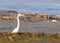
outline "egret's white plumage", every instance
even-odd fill
[[[14,30],[13,28],[13,31],[10,33],[18,33],[19,29],[19,23],[20,25],[19,17],[23,15],[22,14],[18,14],[17,19],[17,23],[18,21],[17,26]]]
[[[58,22],[55,20],[51,20],[51,22]]]

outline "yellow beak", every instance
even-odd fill
[[[25,17],[25,15],[23,14],[19,14],[17,15]]]

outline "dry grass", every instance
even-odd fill
[[[5,33],[0,33],[0,42],[3,43],[38,43],[36,42],[41,43],[60,43],[60,35],[58,34],[49,34],[39,33],[35,34],[29,33],[23,33],[11,34],[4,32]]]

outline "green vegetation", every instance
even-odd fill
[[[30,33],[23,33],[11,34],[4,32],[5,33],[0,33],[0,42],[3,43],[60,43],[60,34],[50,34],[38,33],[34,34]]]

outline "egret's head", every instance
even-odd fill
[[[18,16],[21,16],[23,14],[18,14]]]
[[[18,14],[18,16],[26,16],[23,14]]]

